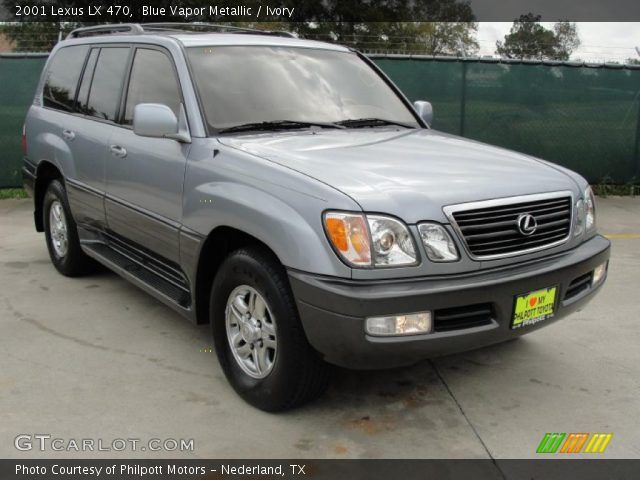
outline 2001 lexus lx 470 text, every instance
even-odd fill
[[[355,368],[385,368],[411,364],[425,358],[509,340],[549,324],[584,306],[606,280],[610,243],[596,232],[594,197],[586,181],[578,174],[542,160],[431,130],[431,104],[421,101],[412,105],[369,59],[349,48],[295,38],[287,34],[209,27],[214,33],[168,24],[125,24],[78,29],[55,47],[48,60],[24,127],[24,180],[35,201],[35,228],[45,233],[51,260],[61,274],[74,277],[89,272],[97,260],[195,322],[210,322],[217,355],[230,384],[247,402],[271,412],[294,407],[321,395],[328,382],[328,363]]]

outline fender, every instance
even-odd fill
[[[38,152],[37,169],[46,161],[56,167],[65,178],[69,177],[73,178],[75,173],[74,165],[71,152],[66,142],[58,136],[51,133],[42,133],[37,136],[35,143],[43,148]]]
[[[317,220],[317,225],[313,226],[290,204],[275,196],[250,186],[229,182],[203,184],[199,187],[194,197],[188,203],[189,217],[184,226],[202,235],[206,235],[219,227],[231,227],[253,236],[271,248],[285,267],[308,272],[350,277],[350,269],[339,261],[326,240],[319,214]],[[310,201],[306,198],[297,200],[294,205]],[[181,258],[190,257],[189,252],[181,252]],[[316,252],[313,256],[308,253]]]
[[[201,247],[209,233],[221,226],[234,228],[255,237],[272,249],[285,267],[302,271],[347,278],[351,278],[351,269],[336,256],[327,240],[322,223],[322,212],[329,208],[360,211],[359,205],[345,195],[302,174],[264,159],[232,149],[225,149],[212,159],[210,149],[206,159],[189,159],[184,185],[183,228],[201,238],[200,242],[181,242],[181,257],[185,271],[196,271],[198,254],[192,250]],[[197,156],[204,152],[196,146],[191,152]]]

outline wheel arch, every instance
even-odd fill
[[[51,162],[43,159],[38,165],[36,171],[36,177],[34,185],[34,218],[36,231],[40,232],[44,232],[44,224],[42,214],[42,209],[45,195],[48,185],[55,179],[60,180],[64,185],[64,178],[62,173],[58,167]]]
[[[270,246],[260,239],[240,229],[229,226],[218,226],[210,232],[204,241],[199,255],[195,277],[195,294],[196,320],[198,324],[204,324],[209,322],[209,309],[210,291],[216,274],[220,266],[226,257],[234,251],[247,246],[258,246],[264,249],[282,265],[282,261]]]

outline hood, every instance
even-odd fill
[[[577,185],[570,177],[553,166],[525,155],[431,130],[401,130],[384,128],[285,132],[224,137],[218,139],[222,144],[247,152],[310,176],[339,190],[353,199],[367,212],[378,212],[394,215],[411,224],[423,220],[446,221],[441,207],[448,205],[504,197],[564,190],[577,191]]]

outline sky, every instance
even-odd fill
[[[599,62],[614,61],[623,62],[630,57],[640,59],[640,55],[634,50],[636,46],[640,48],[640,22],[629,23],[617,22],[576,22],[582,44],[571,57],[572,60],[582,60],[592,62]],[[480,47],[479,55],[494,55],[496,40],[503,40],[504,36],[509,33],[512,22],[479,22],[477,36]],[[553,23],[542,22],[543,27],[552,29]]]

